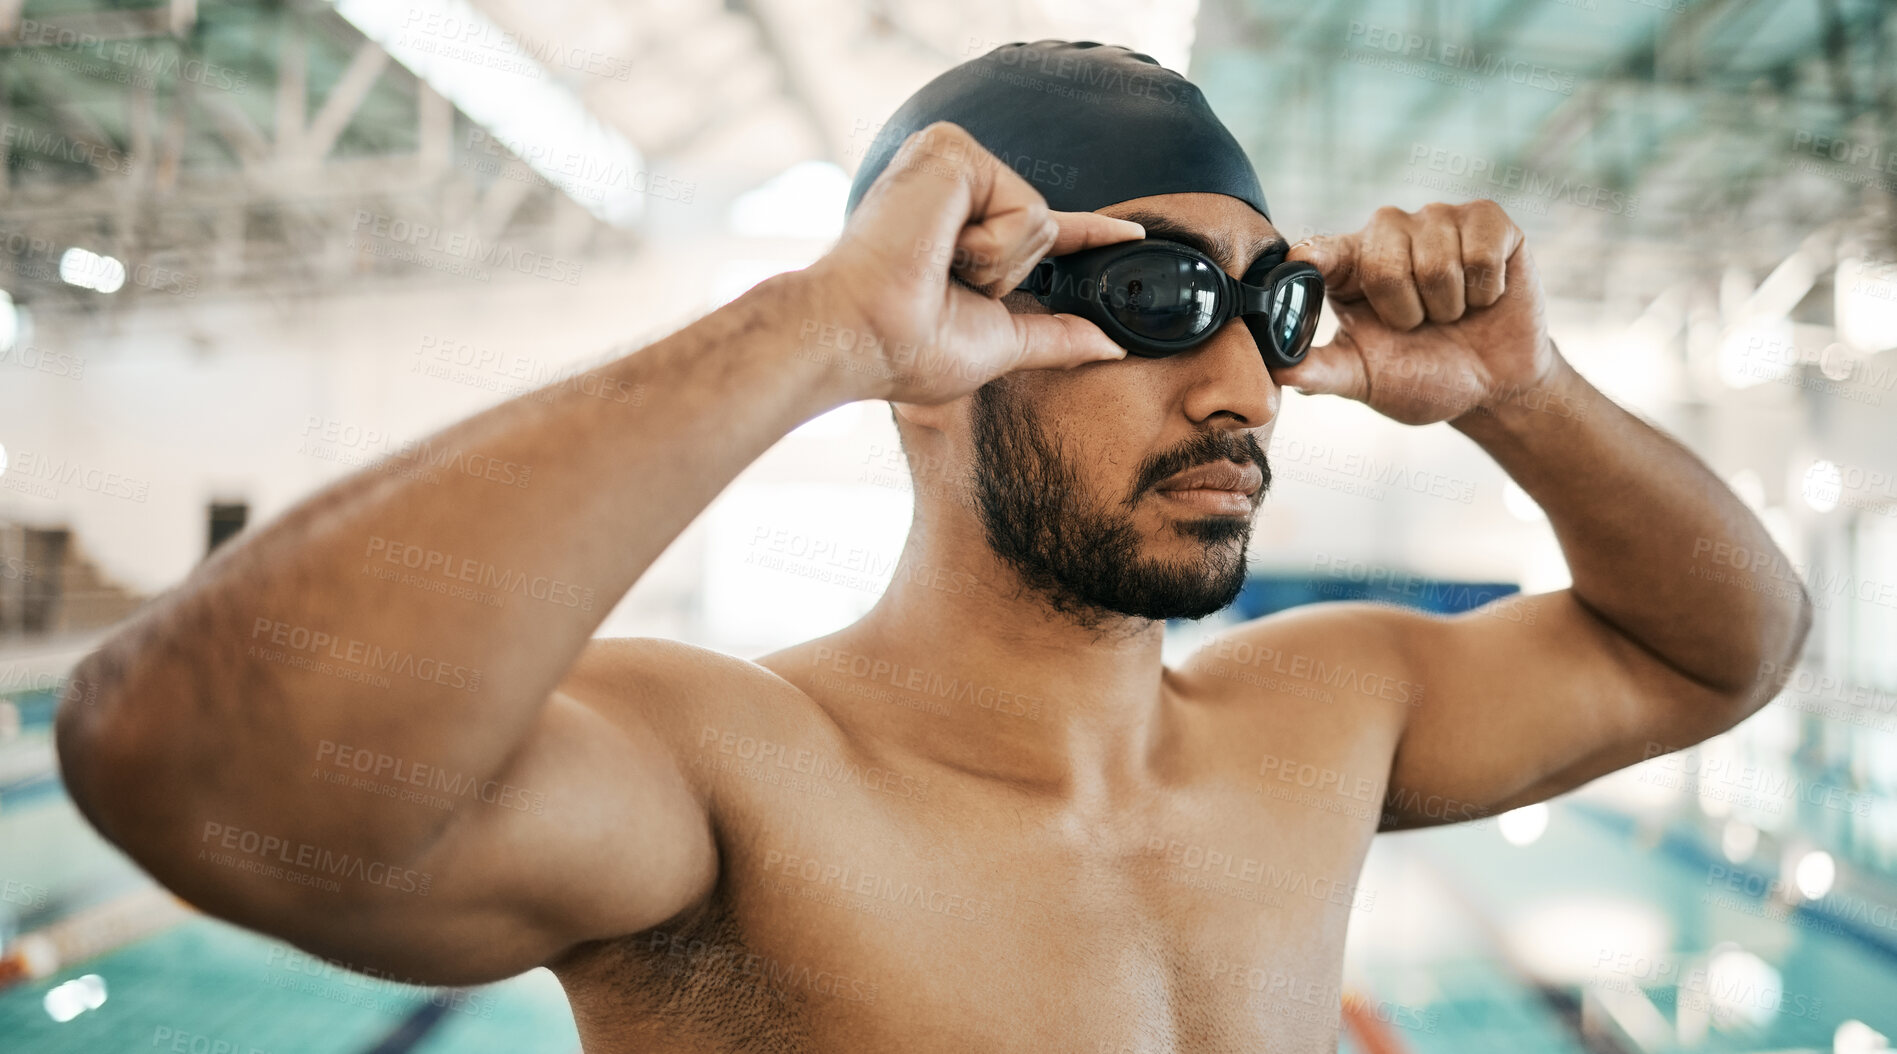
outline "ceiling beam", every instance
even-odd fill
[[[301,135],[300,154],[305,161],[318,161],[326,157],[349,122],[355,115],[390,62],[389,54],[374,42],[365,40],[356,50],[345,70],[330,92],[322,107]]]
[[[294,9],[287,9],[280,24],[277,43],[277,92],[275,100],[275,150],[277,158],[286,162],[301,156],[307,105],[309,43],[299,12]]]

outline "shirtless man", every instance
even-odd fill
[[[1343,945],[1363,856],[1376,832],[1495,815],[1728,728],[1768,701],[1808,630],[1803,590],[1748,589],[1699,565],[1714,544],[1774,551],[1763,527],[1694,456],[1604,398],[1561,359],[1522,234],[1492,202],[1379,210],[1362,230],[1297,246],[1325,277],[1342,329],[1295,368],[1268,368],[1247,326],[1229,323],[1188,354],[1132,358],[1094,326],[1012,291],[1039,258],[1146,235],[1202,244],[1233,277],[1284,245],[1244,180],[1061,211],[959,125],[931,122],[887,157],[834,250],[575,385],[507,402],[438,434],[432,445],[532,470],[525,489],[469,471],[426,482],[368,469],[336,483],[210,561],[88,657],[75,677],[97,693],[62,707],[57,741],[71,797],[104,834],[191,904],[359,969],[445,986],[490,982],[544,964],[564,983],[587,1052],[1332,1051]],[[1510,597],[1456,618],[1346,602],[1305,607],[1234,627],[1175,669],[1160,661],[1164,617],[1202,617],[1234,599],[1284,386],[1356,399],[1404,423],[1447,422],[1489,452],[1548,514],[1573,572],[1571,589]],[[590,638],[606,611],[736,474],[802,421],[864,398],[891,401],[917,478],[915,520],[892,583],[869,615],[839,631],[749,662],[669,640]],[[497,577],[534,582],[495,606],[447,594],[445,586]],[[1135,154],[1160,131],[1121,127],[1110,149]],[[1203,120],[1177,102],[1160,120]]]

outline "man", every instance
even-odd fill
[[[530,489],[460,473],[430,482],[369,470],[335,484],[214,559],[110,640],[78,672],[98,698],[62,708],[58,743],[72,797],[106,835],[194,905],[354,967],[427,983],[478,984],[546,964],[565,984],[587,1051],[1316,1051],[1335,1047],[1341,951],[1363,857],[1376,831],[1492,815],[1727,729],[1768,700],[1808,630],[1803,591],[1752,590],[1692,567],[1709,542],[1772,550],[1759,522],[1690,454],[1611,403],[1565,364],[1547,333],[1533,264],[1520,232],[1491,202],[1378,212],[1363,230],[1290,249],[1323,272],[1342,329],[1296,367],[1268,367],[1248,326],[1227,324],[1185,354],[1131,357],[1094,325],[1015,290],[1040,259],[1147,236],[1200,247],[1234,278],[1287,254],[1242,153],[1185,80],[1126,50],[1046,41],[1000,49],[938,78],[900,111],[859,177],[849,228],[831,253],[601,371],[638,405],[564,389],[503,404],[441,433],[432,445],[531,469]],[[1205,616],[1235,597],[1284,385],[1357,399],[1406,424],[1446,421],[1487,450],[1550,515],[1574,585],[1447,619],[1357,603],[1313,606],[1235,627],[1175,670],[1160,662],[1164,618]],[[840,631],[749,662],[667,640],[589,640],[604,612],[737,473],[800,422],[860,398],[890,400],[917,480],[915,523],[892,583],[871,614]],[[511,580],[540,583],[493,606],[450,587]]]

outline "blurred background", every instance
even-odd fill
[[[346,472],[392,457],[413,473],[452,471],[414,441],[485,406],[582,371],[679,327],[773,273],[807,265],[837,236],[847,182],[889,112],[930,77],[1005,42],[1055,37],[1127,44],[1194,78],[1253,158],[1287,237],[1357,229],[1377,206],[1494,198],[1529,232],[1562,351],[1592,382],[1696,451],[1761,516],[1796,567],[1756,572],[1762,588],[1807,582],[1819,621],[1784,693],[1734,732],[1496,820],[1377,839],[1352,924],[1341,1049],[1351,1052],[1861,1052],[1897,1034],[1897,55],[1897,5],[1877,0],[1487,0],[1314,4],[1289,0],[568,0],[0,1],[0,1047],[20,1051],[574,1052],[565,998],[545,970],[475,990],[426,989],[359,975],[192,912],[97,838],[65,798],[52,757],[50,715],[76,658],[222,543]],[[1359,597],[1457,611],[1514,591],[1562,588],[1568,576],[1544,516],[1472,445],[1446,427],[1403,428],[1352,403],[1287,394],[1271,455],[1277,482],[1257,524],[1247,590],[1222,617],[1168,628],[1169,655],[1182,655],[1218,625],[1303,603]],[[842,626],[867,610],[888,580],[909,519],[910,482],[883,404],[860,402],[804,424],[731,485],[609,616],[601,634],[671,636],[750,657]],[[1702,570],[1747,567],[1747,555],[1692,554]]]

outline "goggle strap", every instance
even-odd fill
[[[1048,257],[1039,261],[1020,285],[1016,287],[1016,291],[1023,291],[1040,298],[1048,296],[1053,290],[1055,271],[1054,257]]]

